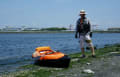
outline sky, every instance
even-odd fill
[[[111,27],[120,27],[120,8],[119,3],[120,5],[120,0],[0,0],[0,28],[2,28],[6,26],[19,27],[23,26],[32,27],[44,28],[47,27],[67,27],[71,24],[75,25],[73,26],[75,27],[77,19],[79,18],[79,14],[80,10],[84,9],[88,14],[86,16],[90,21],[92,25],[98,25],[99,28],[103,29]]]

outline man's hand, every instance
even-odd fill
[[[90,32],[90,37],[92,37],[92,32]]]
[[[75,38],[78,38],[77,33],[75,34]]]

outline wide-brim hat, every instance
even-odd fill
[[[85,10],[81,10],[80,12],[80,16],[81,14],[85,14],[86,16],[87,12],[86,14]]]

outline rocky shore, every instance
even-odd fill
[[[120,72],[119,74],[120,68],[120,60],[119,62],[120,56],[120,44],[115,44],[117,45],[107,45],[103,48],[101,48],[94,51],[96,51],[96,55],[97,57],[92,59],[91,54],[88,50],[88,52],[86,52],[87,57],[85,58],[80,58],[81,53],[78,53],[69,55],[71,58],[71,62],[69,67],[67,68],[60,68],[44,67],[32,65],[28,65],[18,68],[22,70],[18,71],[12,73],[2,74],[0,77],[120,77]]]

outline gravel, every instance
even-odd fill
[[[72,68],[70,68],[66,70],[61,72],[56,72],[58,73],[54,74],[51,76],[49,77],[120,77],[120,60],[119,62],[120,58],[120,55],[114,55],[116,54],[110,55],[112,54],[108,55],[108,53],[106,58],[105,54],[102,58],[98,59],[93,59],[93,61],[89,62],[89,65],[88,62],[86,64],[82,65],[78,62],[78,63],[72,65]],[[86,69],[89,69],[95,72],[92,74],[86,73],[82,71]]]

